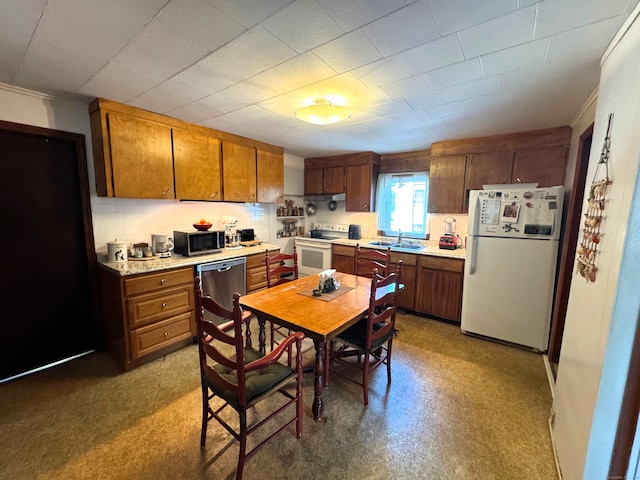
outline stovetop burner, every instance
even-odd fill
[[[310,238],[322,240],[334,240],[348,238],[348,225],[344,224],[329,224],[316,222],[312,225],[312,229],[310,231]]]

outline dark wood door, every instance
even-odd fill
[[[97,348],[95,271],[96,265],[90,209],[84,136],[0,121],[0,142],[2,154],[0,161],[0,223],[2,227],[0,242],[3,259],[3,273],[0,277],[1,304],[0,339],[0,379],[5,379]]]
[[[429,194],[428,213],[464,213],[465,185],[466,155],[453,155],[442,157],[432,157],[430,164]]]

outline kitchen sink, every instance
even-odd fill
[[[389,247],[394,245],[393,242],[381,241],[373,241],[368,243],[370,244],[368,245],[378,246],[382,246],[386,247],[389,246]]]
[[[399,243],[395,243],[391,245],[390,245],[392,249],[395,248],[401,249],[416,250],[422,249],[425,247],[422,245],[417,244]]]

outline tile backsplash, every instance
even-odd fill
[[[253,228],[258,238],[268,241],[275,237],[274,224],[270,221],[275,215],[276,204],[255,204],[212,202],[186,202],[166,200],[138,199],[122,199],[91,196],[95,248],[99,252],[106,252],[106,243],[116,239],[129,243],[150,242],[152,234],[165,234],[172,236],[173,230],[193,230],[192,224],[204,218],[214,224],[212,229],[223,229],[219,223],[219,216],[232,216],[238,219],[238,228]]]

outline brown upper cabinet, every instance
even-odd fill
[[[173,132],[173,146],[175,179],[176,197],[182,199],[200,199],[216,201],[223,200],[222,192],[220,143],[218,139],[195,132],[176,128]]]
[[[313,167],[307,167],[305,163],[304,181],[305,183],[304,194],[332,194],[345,192],[345,170],[344,166]]]
[[[224,200],[234,202],[256,202],[257,182],[256,155],[255,148],[228,141],[222,141],[223,170],[223,178]]]
[[[258,202],[275,203],[282,203],[284,200],[284,165],[282,155],[259,149],[257,151],[257,190]]]
[[[280,202],[284,188],[284,165],[283,148],[194,124],[104,99],[98,97],[89,107],[91,123],[97,192],[99,196],[130,198],[151,198],[243,202]],[[269,172],[258,182],[258,172]]]
[[[429,213],[466,213],[469,190],[482,189],[484,184],[529,183],[537,183],[541,187],[563,185],[571,136],[571,127],[556,128],[498,136],[476,138],[434,143],[431,150],[429,200],[428,209]]]
[[[306,158],[304,175],[305,181],[305,195],[318,194],[325,194],[346,193],[346,211],[365,212],[371,212],[375,210],[375,192],[380,160],[379,155],[373,152],[362,152],[360,153],[322,157]]]
[[[92,131],[98,130],[100,140],[96,142],[96,136],[94,132],[94,156],[96,168],[97,191],[99,195],[116,197],[170,199],[175,199],[172,150],[171,128],[163,124],[118,112],[98,111],[95,115],[99,117],[97,129],[92,126]]]
[[[452,156],[432,156],[430,160],[428,204],[428,213],[458,213],[463,211],[465,192],[466,155],[454,155]]]

